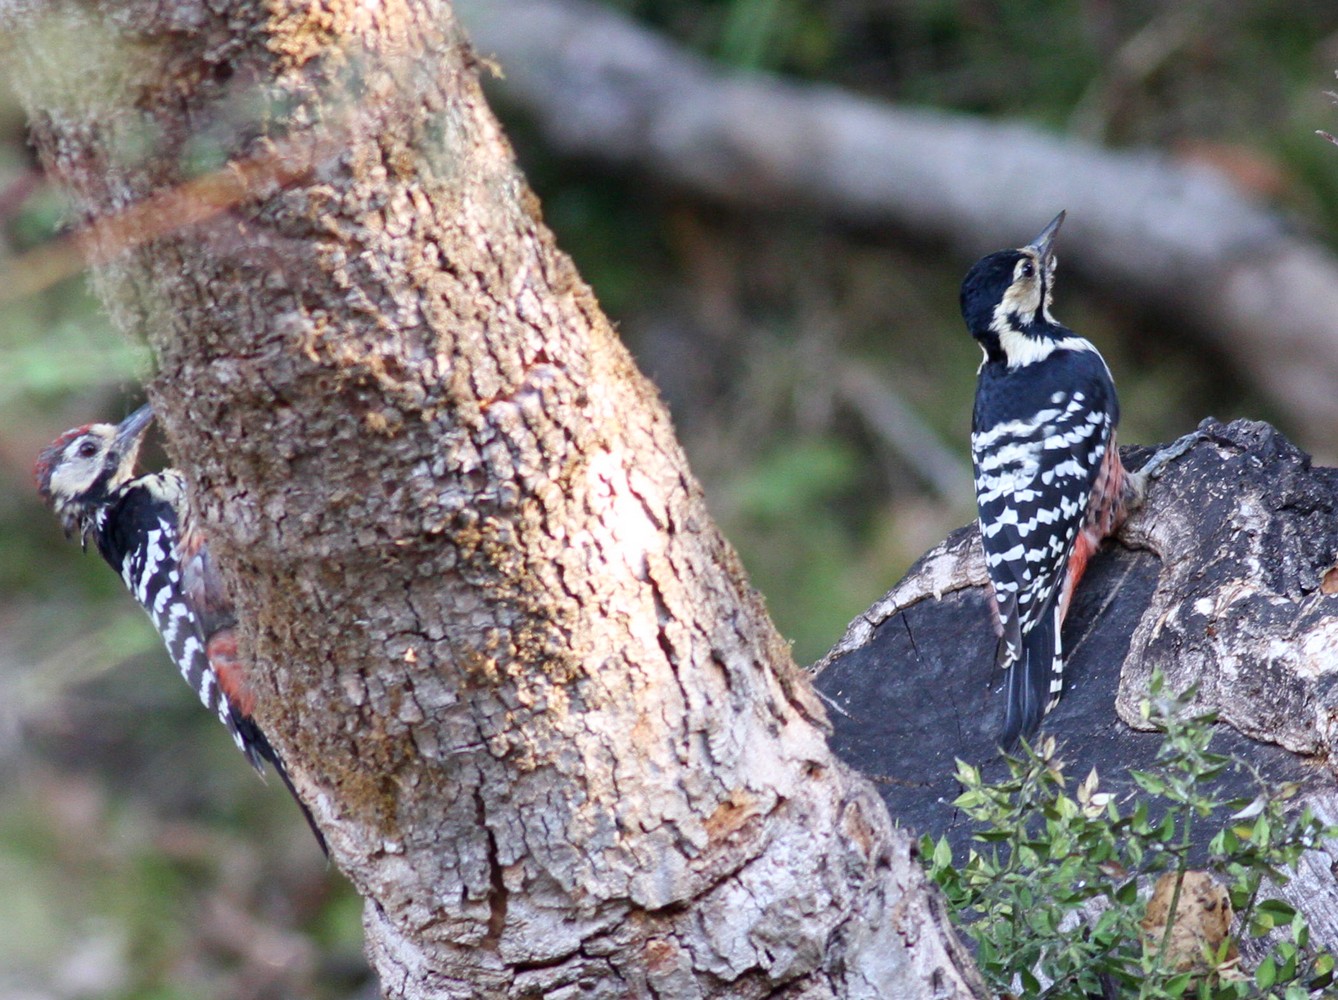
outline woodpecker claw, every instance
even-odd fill
[[[1183,456],[1201,441],[1208,440],[1208,435],[1204,430],[1196,430],[1184,435],[1171,444],[1157,451],[1140,469],[1138,474],[1149,479],[1158,477],[1169,463]]]
[[[1182,457],[1201,441],[1209,440],[1210,436],[1204,429],[1196,429],[1155,452],[1138,471],[1126,474],[1126,485],[1129,495],[1126,505],[1130,511],[1141,507],[1145,500],[1147,491],[1151,482],[1162,474],[1170,463]]]

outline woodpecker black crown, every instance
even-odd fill
[[[1061,211],[1032,242],[1022,247],[994,252],[977,261],[963,281],[960,296],[961,309],[968,329],[982,347],[988,360],[1016,363],[1035,353],[1020,337],[1039,342],[1062,339],[1072,333],[1055,321],[1049,312],[1057,260],[1054,253],[1054,241],[1067,213]],[[1017,352],[1009,352],[1010,345],[1019,347]]]

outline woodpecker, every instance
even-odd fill
[[[1030,245],[986,255],[970,269],[961,287],[961,306],[966,325],[983,351],[974,405],[971,441],[980,531],[999,635],[998,665],[1008,671],[1005,721],[1000,740],[1005,749],[1034,734],[1044,715],[1056,705],[1063,690],[1062,623],[1090,556],[1119,525],[1141,494],[1142,479],[1125,471],[1115,442],[1120,407],[1110,370],[1094,345],[1056,321],[1050,312],[1056,267],[1053,242],[1066,214],[1061,211]]]
[[[214,712],[252,765],[263,777],[268,761],[298,803],[323,851],[327,845],[311,814],[299,797],[283,762],[254,719],[256,696],[236,651],[234,612],[202,531],[193,525],[183,476],[174,468],[135,476],[139,453],[154,414],[147,404],[118,424],[94,423],[65,432],[40,454],[34,470],[38,491],[59,518],[68,538],[77,534],[85,550],[90,538],[149,616],[181,674],[209,711]]]

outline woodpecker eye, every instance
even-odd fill
[[[1020,270],[1020,277],[1027,279],[1034,277],[1035,273],[1035,267],[1033,262],[1029,259],[1022,262]]]
[[[85,440],[79,446],[77,450],[78,456],[84,458],[90,458],[97,454],[98,448],[96,442],[89,440]]]

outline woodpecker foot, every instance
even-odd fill
[[[1198,442],[1209,439],[1208,433],[1202,430],[1196,429],[1155,453],[1140,469],[1137,474],[1146,480],[1158,477],[1169,463],[1181,457],[1191,450]]]
[[[1201,441],[1209,439],[1210,435],[1204,429],[1196,429],[1154,453],[1148,461],[1136,472],[1126,474],[1126,481],[1131,489],[1130,510],[1142,505],[1150,482],[1160,476],[1169,464],[1187,453]]]

